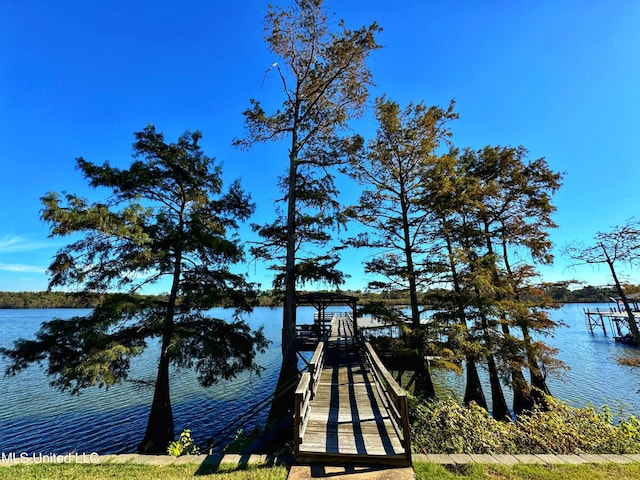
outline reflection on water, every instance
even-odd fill
[[[14,377],[0,377],[0,398],[4,399],[0,414],[0,452],[88,452],[109,453],[134,451],[144,432],[153,391],[139,384],[127,383],[106,390],[97,388],[85,390],[78,396],[61,393],[49,386],[49,379],[40,367],[34,366]],[[571,367],[562,377],[551,377],[548,382],[554,395],[576,406],[592,403],[597,406],[606,403],[613,406],[623,404],[627,413],[640,412],[640,371],[615,364],[618,356],[640,356],[640,350],[620,345],[598,330],[591,334],[585,326],[583,310],[587,305],[567,305],[552,313],[552,318],[566,322],[547,343],[560,349],[558,357]],[[193,373],[186,371],[173,371],[171,390],[176,434],[185,428],[190,428],[195,439],[200,443],[214,436],[235,419],[244,418],[249,410],[272,393],[277,380],[280,358],[281,309],[257,308],[246,320],[254,329],[264,325],[266,336],[273,342],[267,352],[259,356],[258,361],[266,370],[259,376],[245,376],[205,389],[199,386]],[[66,318],[87,312],[68,309],[54,310],[0,310],[0,346],[9,346],[19,337],[32,338],[42,322],[55,317]],[[147,351],[132,363],[131,379],[154,379],[158,349],[150,346]],[[451,394],[460,400],[464,387],[464,377],[453,373],[434,370],[434,377],[439,394]],[[268,412],[263,410],[247,424],[238,428],[250,429],[257,424],[263,424]],[[313,307],[299,307],[298,318],[311,318]],[[230,312],[216,308],[216,317],[229,318]],[[0,358],[0,369],[4,371],[4,360]],[[490,403],[488,386],[485,391]]]

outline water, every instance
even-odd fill
[[[62,393],[49,386],[50,380],[39,366],[33,366],[14,377],[0,377],[0,452],[97,452],[102,454],[133,452],[144,434],[153,392],[150,388],[128,383],[106,389],[94,388],[85,390],[78,396]],[[568,305],[552,312],[552,318],[566,322],[547,343],[560,349],[558,357],[572,367],[560,377],[550,377],[548,384],[553,394],[575,406],[607,404],[624,409],[626,413],[640,413],[640,371],[617,365],[616,358],[620,356],[640,357],[640,350],[618,344],[598,330],[591,334],[585,325],[583,310],[588,305]],[[256,360],[267,369],[259,376],[244,375],[234,380],[205,389],[199,386],[194,375],[183,371],[173,372],[171,390],[176,434],[189,427],[196,442],[201,443],[215,436],[233,420],[246,417],[250,409],[274,391],[281,359],[280,350],[281,310],[259,307],[246,320],[254,329],[264,325],[265,335],[274,343]],[[88,312],[83,310],[59,309],[55,310],[0,310],[0,346],[10,347],[16,338],[32,338],[42,322],[55,318],[67,318]],[[143,355],[133,361],[131,377],[138,379],[154,379],[157,362],[157,349],[150,347]],[[451,392],[459,398],[464,387],[464,377],[435,370],[434,377],[442,392]],[[248,429],[264,422],[268,412],[265,408],[241,428]],[[314,310],[310,307],[299,307],[299,319],[310,319]],[[229,318],[230,312],[216,308],[216,317]],[[5,361],[0,357],[0,371],[4,371]]]
[[[612,407],[618,406],[631,414],[640,414],[640,370],[616,364],[617,358],[640,358],[640,349],[621,344],[613,340],[610,327],[607,323],[608,336],[604,335],[602,329],[594,329],[592,334],[585,324],[584,309],[609,308],[608,304],[567,304],[562,309],[552,312],[552,318],[566,322],[567,327],[559,329],[555,337],[547,340],[548,345],[559,349],[558,358],[566,363],[571,368],[561,377],[552,377],[548,383],[552,394],[576,406],[582,406],[591,403],[597,407],[606,404]]]
[[[153,394],[152,388],[129,382],[106,389],[96,387],[83,390],[78,396],[63,393],[51,387],[43,368],[34,365],[14,377],[3,377],[6,361],[0,357],[0,452],[97,452],[102,454],[134,452],[144,433]],[[189,427],[197,443],[203,443],[225,428],[235,419],[247,417],[247,411],[274,392],[281,360],[281,311],[267,308],[258,308],[246,319],[253,329],[264,327],[265,336],[272,342],[268,350],[258,356],[257,362],[266,369],[259,376],[246,374],[206,389],[200,386],[191,371],[172,371],[171,392],[176,434]],[[66,318],[86,314],[90,310],[59,309],[35,310],[0,310],[0,346],[11,347],[16,338],[32,338],[42,322],[55,318]],[[132,360],[131,379],[154,380],[158,361],[158,346],[150,346],[142,355]],[[264,409],[246,424],[236,427],[247,430],[265,422],[269,409]],[[231,311],[214,308],[214,317],[230,319]],[[300,314],[313,314],[301,307]],[[226,437],[230,438],[236,433],[234,428]]]
[[[602,329],[596,329],[591,333],[585,323],[584,309],[609,308],[608,304],[567,304],[549,313],[552,320],[561,321],[565,324],[557,329],[554,336],[541,338],[547,345],[559,349],[556,357],[567,365],[568,369],[548,374],[547,383],[552,395],[573,406],[580,407],[591,404],[598,408],[607,405],[611,407],[614,414],[624,416],[633,414],[640,415],[640,370],[617,364],[617,358],[631,357],[640,358],[640,349],[621,344],[613,340],[610,327],[606,322],[608,337],[603,333]],[[450,394],[459,399],[463,397],[464,389],[464,376],[442,371],[434,370],[434,380],[438,394]],[[492,409],[487,371],[479,371],[489,409]],[[504,391],[508,406],[512,401],[512,392],[505,386]],[[529,372],[524,372],[527,379]]]

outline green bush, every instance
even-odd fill
[[[233,440],[229,443],[225,445],[223,449],[223,453],[244,453],[247,448],[257,439],[262,435],[263,431],[262,427],[256,426],[253,430],[249,432],[245,432],[241,429],[237,430]]]
[[[467,407],[460,405],[451,398],[438,401],[422,402],[412,397],[410,404],[410,414],[412,418],[412,440],[414,451],[421,453],[504,453],[513,449],[514,445],[515,429],[513,424],[493,420],[485,410],[475,404],[471,404]]]
[[[445,400],[422,402],[411,398],[410,408],[412,419],[412,438],[414,451],[421,453],[512,453],[547,453],[564,454],[587,453],[640,453],[640,421],[632,416],[614,424],[609,408],[605,407],[600,411],[591,406],[580,408],[571,407],[553,398],[548,398],[548,410],[535,410],[519,417],[516,423],[503,422],[492,419],[485,410],[476,405],[462,406],[449,397]]]
[[[190,429],[185,429],[180,435],[179,439],[170,443],[167,449],[168,454],[177,457],[184,455],[197,455],[200,453],[199,450],[191,436],[191,432]]]
[[[637,419],[633,416],[614,426],[609,408],[605,406],[601,411],[597,411],[593,406],[574,408],[556,400],[549,403],[549,410],[545,412],[537,410],[518,419],[518,427],[520,440],[519,445],[520,450],[536,453],[636,453],[640,452],[640,438]]]

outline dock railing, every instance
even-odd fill
[[[326,349],[327,338],[326,334],[322,341],[318,345],[315,350],[309,365],[310,382],[311,400],[314,397],[322,370],[324,366]]]
[[[309,419],[309,406],[311,401],[315,395],[322,370],[324,365],[327,339],[326,335],[323,340],[318,344],[309,364],[309,371],[303,373],[295,392],[294,431],[294,453],[298,453]]]
[[[379,389],[379,393],[385,398],[390,415],[391,420],[397,433],[402,440],[408,464],[411,464],[411,440],[408,403],[407,394],[398,384],[386,368],[369,342],[365,340],[363,351],[364,356],[371,369],[372,374],[376,377],[376,385]]]

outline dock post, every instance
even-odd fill
[[[600,315],[600,319],[602,328],[605,336],[607,335],[607,333],[605,325],[604,316]]]

